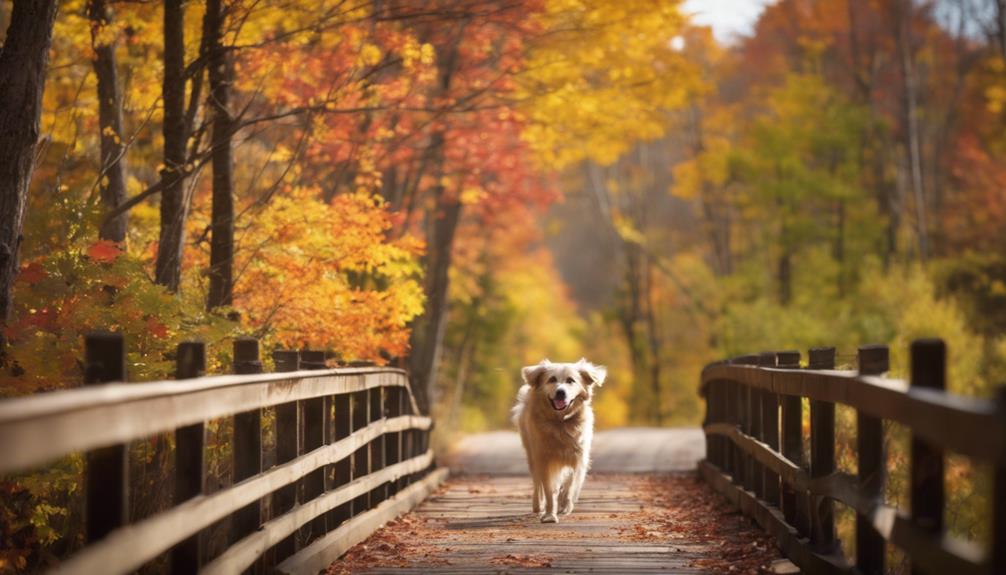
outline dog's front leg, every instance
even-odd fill
[[[557,503],[557,497],[555,477],[550,474],[546,474],[543,483],[543,487],[545,502],[545,512],[541,519],[542,523],[553,523],[558,522],[556,511]]]
[[[543,497],[543,487],[541,479],[537,474],[533,474],[533,500],[532,505],[534,514],[540,515],[541,511],[541,501]]]
[[[571,513],[573,509],[575,482],[577,472],[575,468],[569,470],[564,474],[562,479],[558,497],[558,505],[559,513],[564,515]]]
[[[571,512],[574,504],[578,501],[584,480],[589,467],[589,460],[583,459],[576,467],[573,472],[571,480],[569,506],[569,512]]]

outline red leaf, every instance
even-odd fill
[[[115,242],[108,240],[100,240],[88,247],[87,256],[94,261],[100,263],[113,263],[123,253],[119,245]]]
[[[146,322],[146,327],[149,333],[150,333],[156,338],[163,338],[167,336],[168,330],[166,326],[154,318],[148,318]]]
[[[31,285],[39,282],[47,277],[47,273],[39,262],[33,262],[22,266],[18,279]]]

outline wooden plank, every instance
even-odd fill
[[[759,525],[773,536],[786,556],[807,572],[819,575],[851,575],[855,573],[854,568],[846,563],[843,557],[838,553],[826,555],[814,553],[809,546],[803,544],[797,532],[786,523],[780,512],[765,506],[751,493],[737,488],[731,484],[727,478],[705,462],[700,462],[699,471],[704,480],[723,495],[745,514],[754,519]]]
[[[301,430],[301,448],[305,453],[320,448],[324,443],[325,411],[325,398],[320,397],[307,400],[301,402],[302,425]],[[303,478],[301,488],[302,497],[301,504],[314,499],[324,492],[324,468],[319,468]],[[309,524],[305,524],[298,539],[305,544],[322,535],[326,532],[325,516],[319,516]],[[313,350],[303,350],[301,354],[303,365],[309,369],[324,369],[325,363],[325,355],[323,351]]]
[[[249,566],[272,546],[295,532],[302,526],[331,510],[372,489],[377,485],[402,475],[422,471],[428,468],[433,461],[432,451],[423,455],[388,467],[376,473],[356,479],[338,490],[328,492],[318,498],[308,501],[286,514],[272,519],[264,524],[260,530],[229,548],[200,572],[204,575],[216,573],[224,574],[240,572]]]
[[[325,446],[285,464],[277,466],[259,475],[212,494],[199,496],[138,523],[117,529],[95,544],[84,549],[60,565],[55,571],[63,573],[124,573],[134,570],[180,541],[258,499],[284,486],[289,485],[332,460],[345,457],[385,431],[401,431],[415,426],[430,428],[430,419],[411,415],[401,417],[377,422],[332,445]]]
[[[175,433],[176,450],[174,504],[177,505],[203,493],[205,473],[204,449],[205,445],[205,423],[199,423],[177,429]],[[206,350],[204,342],[183,342],[178,345],[176,363],[176,378],[180,380],[200,377],[204,375],[206,363]],[[192,573],[198,571],[200,558],[200,539],[198,533],[181,542],[171,550],[171,573],[178,575]]]
[[[126,443],[100,446],[86,454],[85,486],[85,537],[88,542],[97,541],[128,522],[129,508],[128,452]],[[123,335],[116,333],[93,333],[85,337],[85,385],[94,385],[110,381],[124,381],[126,377],[125,359],[126,355]],[[21,445],[15,449],[27,451],[34,449],[28,445]],[[38,439],[49,441],[43,431]],[[4,432],[0,430],[0,438]]]
[[[823,477],[811,477],[788,460],[766,448],[764,444],[732,427],[713,424],[708,432],[720,434],[731,438],[739,448],[749,453],[762,464],[773,469],[798,490],[806,491],[815,496],[816,505],[832,499],[843,503],[864,517],[881,537],[906,551],[909,555],[918,559],[925,558],[924,565],[933,566],[936,573],[953,573],[957,575],[983,575],[986,555],[979,546],[939,533],[918,526],[906,515],[861,491],[858,478],[837,471]],[[812,542],[811,549],[828,549],[817,553],[823,556],[838,553],[838,546],[825,547]],[[711,470],[720,473],[716,468],[704,463]],[[756,499],[752,493],[745,491],[752,499]],[[724,481],[731,481],[724,476]]]
[[[296,459],[299,455],[299,430],[301,426],[301,414],[297,401],[276,405],[275,410],[276,464],[279,465]],[[281,515],[293,509],[297,502],[297,485],[293,483],[276,490],[272,495],[272,516]],[[296,350],[275,350],[273,354],[275,369],[279,371],[295,371],[300,369],[300,352]],[[291,536],[275,545],[274,560],[279,561],[293,554],[296,550],[295,538]]]
[[[47,462],[73,451],[93,449],[144,438],[181,427],[254,409],[273,406],[293,401],[370,389],[384,384],[407,388],[408,380],[403,371],[377,368],[346,368],[324,371],[209,377],[182,382],[177,381],[136,384],[115,383],[42,394],[0,402],[0,473],[14,472]]]
[[[912,427],[910,471],[910,505],[912,521],[920,528],[935,534],[942,534],[944,527],[944,459],[942,450],[917,434]],[[935,339],[913,340],[910,351],[911,371],[911,386],[942,391],[946,388],[946,346],[942,340]],[[911,571],[912,575],[923,575],[931,572],[932,566],[921,562],[913,555]],[[976,443],[981,443],[982,435],[974,435],[972,440]],[[943,427],[947,422],[935,422]]]
[[[905,381],[840,371],[763,368],[716,364],[704,370],[702,376],[704,382],[720,379],[738,381],[759,390],[768,390],[779,394],[807,397],[811,400],[848,405],[870,416],[900,423],[911,428],[916,435],[935,446],[989,462],[1006,460],[1006,425],[997,419],[994,402],[983,399],[971,398],[934,390],[910,389]],[[984,441],[974,441],[974,437],[982,437]]]
[[[233,415],[233,436],[232,445],[233,481],[237,483],[262,472],[262,442],[261,409],[257,408]],[[246,337],[234,339],[233,346],[234,372],[238,374],[256,374],[262,372],[262,364],[259,358],[259,343],[257,339]],[[230,542],[237,541],[258,528],[262,521],[261,512],[261,502],[257,500],[234,513],[231,525]]]
[[[365,539],[386,522],[411,509],[426,498],[448,476],[448,469],[441,468],[430,473],[422,480],[415,483],[373,509],[354,517],[348,522],[279,565],[278,570],[284,573],[295,574],[315,574],[324,569],[352,546]]]
[[[857,446],[859,490],[863,497],[883,502],[886,471],[886,461],[882,420],[865,414],[857,409]],[[855,540],[856,540],[856,565],[864,575],[883,575],[885,570],[885,540],[876,530],[867,516],[857,513]],[[889,349],[883,345],[868,345],[858,348],[859,373],[863,375],[880,375],[889,370]]]

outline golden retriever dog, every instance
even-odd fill
[[[579,496],[589,466],[594,419],[591,403],[594,387],[603,385],[606,375],[606,368],[592,364],[583,359],[575,363],[553,363],[546,359],[536,365],[524,367],[521,372],[524,383],[518,392],[516,403],[512,410],[512,420],[519,429],[533,483],[532,512],[539,514],[543,523],[558,521],[557,513],[570,514]]]

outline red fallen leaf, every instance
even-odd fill
[[[146,328],[155,338],[163,338],[167,336],[168,330],[166,326],[154,318],[148,318],[146,322]]]
[[[108,240],[100,240],[90,246],[87,250],[87,256],[92,260],[99,263],[113,263],[123,253],[119,245],[115,242]]]
[[[22,266],[18,278],[18,280],[25,282],[32,285],[46,278],[48,274],[39,262],[33,262]]]

